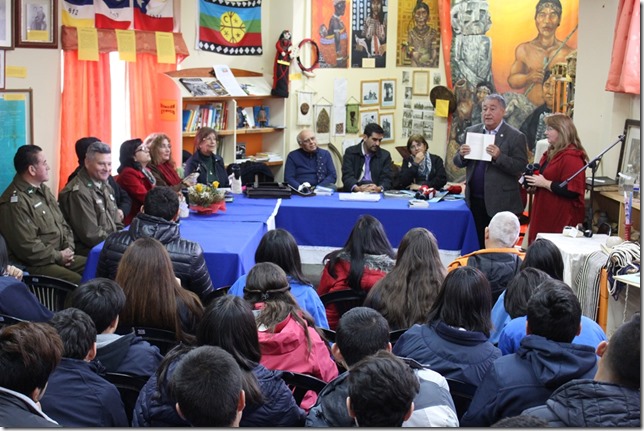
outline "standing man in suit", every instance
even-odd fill
[[[372,192],[376,193],[391,189],[393,176],[391,155],[388,151],[380,148],[381,142],[384,136],[384,131],[381,126],[375,123],[370,123],[365,126],[363,138],[360,143],[346,149],[343,159],[342,168],[342,180],[345,191],[358,192]]]
[[[517,215],[523,213],[523,205],[521,200],[519,179],[527,164],[527,141],[525,135],[518,130],[503,121],[506,105],[504,98],[498,94],[491,94],[486,96],[482,104],[482,122],[466,129],[466,132],[489,134],[496,135],[494,144],[488,145],[485,150],[491,157],[491,161],[465,159],[472,149],[467,143],[462,144],[453,161],[457,167],[466,168],[466,200],[474,218],[481,248],[485,245],[484,238],[485,229],[494,215],[502,211],[509,211]]]

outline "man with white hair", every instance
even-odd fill
[[[316,186],[330,187],[336,190],[337,173],[330,152],[318,146],[315,134],[311,129],[304,129],[298,133],[296,138],[300,148],[289,153],[286,161],[284,177],[285,181],[292,187],[301,192],[305,187],[309,189]]]
[[[520,230],[520,224],[516,215],[508,211],[503,211],[496,214],[491,220],[484,233],[485,248],[460,257],[453,261],[448,267],[449,271],[461,266],[472,266],[482,271],[486,276],[491,285],[494,304],[508,283],[520,269],[524,254],[514,247],[518,239]]]

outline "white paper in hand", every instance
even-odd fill
[[[466,136],[466,144],[470,146],[470,153],[463,158],[467,159],[476,160],[491,161],[492,159],[490,154],[486,152],[486,147],[495,143],[495,135],[478,133],[468,132]]]

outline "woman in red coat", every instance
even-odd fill
[[[352,289],[357,292],[368,292],[373,285],[393,269],[395,262],[394,258],[395,254],[382,225],[377,219],[370,215],[363,215],[356,222],[343,248],[332,252],[324,257],[325,265],[317,291],[319,295],[342,290]],[[330,329],[335,330],[340,317],[335,307],[333,303],[325,308]]]
[[[580,141],[576,128],[571,118],[563,114],[554,114],[545,118],[546,130],[545,134],[549,143],[548,149],[540,159],[540,175],[526,175],[525,179],[530,186],[529,192],[534,192],[534,199],[530,214],[529,243],[533,241],[539,232],[550,233],[561,233],[565,226],[575,226],[579,223],[583,223],[585,215],[584,202],[585,184],[585,175],[583,171],[568,183],[562,186],[563,182],[583,167],[588,162],[588,156]]]
[[[155,186],[156,181],[153,175],[147,166],[151,159],[148,147],[143,143],[141,139],[137,138],[126,141],[121,145],[119,158],[120,164],[118,171],[117,183],[127,192],[131,199],[132,203],[130,212],[124,217],[124,225],[129,225],[134,217],[138,214],[143,204],[147,192]]]

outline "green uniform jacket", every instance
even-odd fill
[[[27,266],[42,266],[62,263],[61,250],[68,248],[75,249],[73,234],[62,213],[54,196],[46,185],[42,184],[39,188],[31,185],[16,175],[9,186],[0,197],[0,231],[6,240],[11,258]]]
[[[78,173],[63,189],[59,195],[59,204],[62,212],[73,231],[78,254],[87,256],[92,247],[101,242],[110,234],[123,228],[123,224],[117,221],[117,213],[118,209],[113,190],[107,181],[97,185],[90,177],[86,169],[82,168]]]

